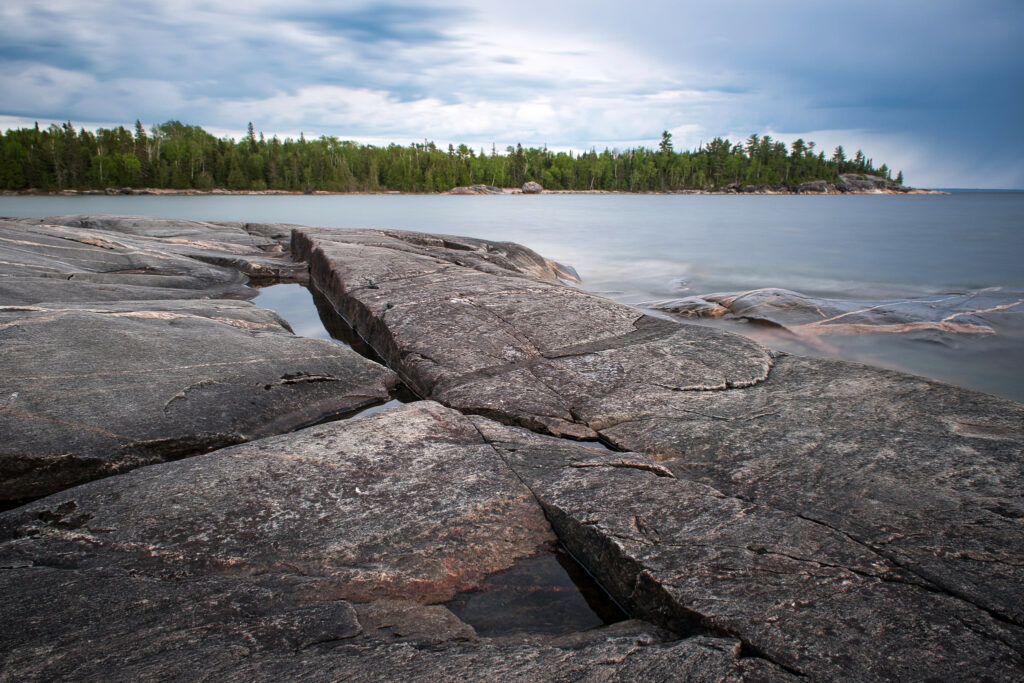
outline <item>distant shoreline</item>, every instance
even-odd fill
[[[30,189],[24,190],[5,190],[0,193],[3,197],[23,196],[70,197],[97,196],[329,196],[352,195],[399,195],[472,196],[537,194],[558,195],[780,195],[832,196],[847,195],[948,195],[950,191],[910,188],[903,190],[856,190],[821,192],[813,192],[796,190],[724,188],[713,190],[638,191],[634,192],[617,190],[544,190],[538,193],[527,193],[518,188],[499,188],[500,192],[420,192],[389,190],[371,191],[331,191],[319,190],[307,192],[283,190],[231,190],[217,188],[210,190],[160,188],[123,188],[103,190],[69,190],[47,191]],[[977,192],[985,192],[991,190],[971,190]]]

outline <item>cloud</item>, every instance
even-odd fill
[[[225,0],[114,3],[107,0],[42,0],[0,5],[0,116],[154,123],[174,118],[215,130],[243,130],[249,120],[269,134],[304,133],[401,142],[425,139],[466,144],[548,144],[559,149],[657,144],[662,129],[672,131],[681,150],[718,136],[774,131],[806,131],[851,136],[843,144],[905,169],[909,181],[925,184],[967,182],[1024,185],[1023,148],[1016,130],[1024,111],[1024,7],[1018,0],[991,0],[983,4],[948,0],[840,3],[737,0],[727,5],[703,0],[641,0],[637,2],[520,0],[514,4],[448,0],[380,3],[253,0],[243,5]]]

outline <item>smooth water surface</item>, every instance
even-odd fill
[[[571,194],[476,196],[419,195],[48,197],[0,197],[0,215],[25,217],[81,213],[131,214],[185,219],[292,223],[323,226],[397,228],[519,242],[550,258],[572,265],[582,276],[581,287],[630,304],[690,295],[778,287],[814,296],[854,299],[889,299],[996,288],[1006,293],[1007,305],[1015,305],[1024,289],[1024,193],[971,192],[946,195],[886,196],[603,195]],[[1024,400],[1024,337],[1013,330],[995,335],[972,335],[938,344],[923,344],[897,334],[845,340],[828,348],[807,349],[780,337],[766,340],[788,350],[840,357],[893,367]],[[764,330],[733,328],[764,339]]]

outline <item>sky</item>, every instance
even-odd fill
[[[6,0],[0,4],[0,129],[69,120],[88,129],[179,120],[221,136],[241,137],[250,121],[269,137],[332,136],[372,144],[431,142],[500,149],[516,144],[578,150],[656,146],[664,129],[672,133],[676,149],[693,149],[717,136],[737,142],[757,132],[789,143],[801,136],[828,154],[841,143],[850,157],[858,148],[875,161],[903,171],[908,184],[924,187],[1024,188],[1024,0],[856,0],[731,0],[727,3],[690,0],[518,0],[513,3],[442,0],[371,2],[232,0]]]

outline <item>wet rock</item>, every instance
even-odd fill
[[[330,341],[296,338],[277,315],[242,301],[171,300],[163,301],[0,306],[0,415],[0,500],[8,502],[41,496],[81,482],[156,462],[183,457],[262,436],[287,431],[386,400],[396,380],[391,372]]]
[[[362,680],[415,678],[493,680],[496,671],[524,679],[611,675],[634,677],[655,673],[662,677],[785,678],[785,672],[762,660],[742,657],[737,639],[699,638],[673,643],[662,629],[636,621],[607,629],[554,637],[523,635],[485,640],[438,602],[529,555],[554,537],[532,493],[466,417],[433,403],[419,402],[387,414],[318,426],[82,485],[0,515],[0,595],[11,608],[0,611],[0,639],[4,676],[20,680],[102,677],[113,670],[122,677],[203,676],[231,680],[355,678]]]
[[[469,413],[559,436],[601,440],[623,450],[640,452],[680,479],[712,487],[723,495],[777,511],[783,518],[821,527],[911,576],[908,580],[969,611],[989,615],[1015,634],[1024,622],[1024,538],[1019,524],[1024,515],[1023,480],[1024,407],[1017,403],[905,375],[854,364],[776,354],[750,340],[718,330],[650,318],[630,308],[563,286],[496,270],[483,263],[457,263],[455,250],[435,241],[416,253],[362,237],[296,231],[292,243],[310,260],[312,280],[359,332],[417,392]],[[843,600],[853,614],[848,635],[858,648],[872,643],[854,634],[868,603],[896,614],[906,592],[885,596],[886,587],[861,604],[859,588]],[[798,578],[772,594],[778,599],[788,590],[793,603],[818,589],[816,574],[796,572]],[[910,622],[897,621],[899,632],[892,637],[908,648],[924,634]],[[990,630],[983,639],[1015,638]]]
[[[994,335],[999,330],[1006,332],[1024,332],[1024,293],[992,289],[963,293],[950,293],[910,299],[865,301],[831,299],[810,296],[784,289],[768,288],[736,293],[721,293],[648,303],[644,306],[684,317],[726,317],[782,328],[804,341],[812,342],[827,337],[875,334],[902,334],[933,342],[942,342],[948,337],[965,334]]]

